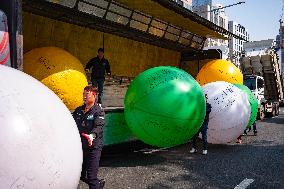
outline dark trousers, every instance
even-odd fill
[[[104,78],[101,78],[97,79],[92,79],[92,84],[95,88],[96,86],[98,90],[98,103],[102,104],[100,103],[102,103],[103,91],[104,83],[105,79]]]
[[[256,132],[257,132],[256,125],[255,121],[252,126],[253,126],[253,131]]]
[[[252,125],[252,126],[254,133],[257,133],[256,125],[255,121]],[[251,126],[250,128],[246,128],[244,132],[246,135],[248,131],[249,132],[251,130]]]
[[[193,138],[192,144],[194,149],[195,148],[196,150],[196,142],[200,132],[201,132],[202,136],[203,146],[203,150],[207,150],[208,148],[207,136],[208,124],[206,121],[204,124],[203,122],[203,124],[199,130]]]
[[[97,178],[99,167],[99,163],[102,149],[98,148],[94,149],[83,149],[83,160],[81,176],[81,180],[85,181],[89,186],[89,189],[99,189],[100,187],[100,183],[98,178]]]

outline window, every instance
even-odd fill
[[[129,19],[126,17],[110,12],[108,12],[106,18],[108,20],[119,23],[125,25],[129,22]]]
[[[190,40],[191,40],[193,36],[190,32],[184,31],[183,30],[179,39],[179,42],[183,44],[188,46],[190,44]]]
[[[146,14],[137,10],[132,10],[125,6],[120,4],[113,0],[56,0],[44,0],[49,2],[59,4],[63,6],[72,8],[77,9],[81,12],[101,18],[114,22],[118,23],[127,27],[142,31],[153,35],[157,37],[164,38],[186,46],[200,49],[203,46],[205,38],[198,35],[194,35],[187,31],[182,28],[175,26],[170,23],[164,21],[153,17],[153,16]],[[218,23],[220,18],[220,26],[224,25],[224,19],[217,15],[213,15],[214,19]],[[178,3],[182,3],[184,1],[179,0]],[[78,3],[78,7],[74,6]]]
[[[134,28],[139,30],[146,31],[151,20],[151,17],[149,16],[147,16],[139,12],[135,11],[134,13],[133,11],[132,20],[130,22],[130,27]]]
[[[165,37],[165,38],[175,41],[177,41],[180,33],[181,31],[181,29],[176,27],[172,25],[169,25],[166,32]]]
[[[220,27],[224,27],[224,20],[221,16],[219,20],[219,25]]]
[[[81,2],[79,2],[78,6],[78,10],[82,12],[83,12],[94,15],[98,17],[102,17],[101,18],[105,15],[106,10],[103,9],[89,4]]]
[[[115,22],[125,25],[129,22],[129,18],[131,14],[131,11],[127,9],[120,6],[114,4],[110,4],[109,11],[107,14],[106,19]]]
[[[67,7],[72,8],[75,6],[76,2],[76,0],[64,0],[58,1],[50,0],[46,0],[46,1],[62,5]],[[91,1],[91,2],[95,0],[87,0],[87,2]]]

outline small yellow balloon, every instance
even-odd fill
[[[28,52],[24,56],[24,72],[32,76],[40,81],[53,91],[56,95],[60,97],[69,110],[73,110],[77,107],[83,104],[82,96],[84,87],[88,85],[83,65],[81,63],[78,59],[66,51],[60,48],[54,47],[43,47],[34,49]]]
[[[202,67],[197,76],[196,79],[199,83],[201,86],[206,84],[209,83],[217,81],[225,81],[230,83],[239,84],[243,84],[243,76],[240,70],[232,63],[226,60],[221,59],[217,59],[209,62]]]

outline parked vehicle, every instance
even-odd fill
[[[279,107],[283,102],[283,82],[280,70],[279,62],[279,58],[274,50],[269,50],[266,54],[262,55],[252,56],[246,56],[241,58],[241,65],[244,76],[244,83],[252,92],[258,100],[259,106],[258,117],[261,121],[266,117],[273,117],[279,114]]]

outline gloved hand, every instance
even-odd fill
[[[92,146],[93,142],[93,141],[95,138],[93,134],[88,134],[90,135],[83,133],[82,132],[82,136],[83,136],[87,139],[89,146]]]

